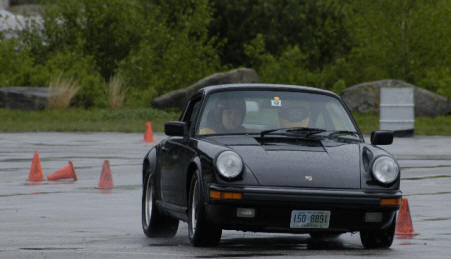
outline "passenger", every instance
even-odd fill
[[[245,101],[241,98],[233,98],[229,97],[222,99],[218,100],[214,107],[209,111],[207,119],[207,127],[199,129],[199,134],[203,135],[204,134],[239,133],[243,133],[247,131],[242,125],[246,111]]]
[[[285,100],[282,104],[281,108],[279,110],[279,122],[281,128],[304,127],[308,127],[310,119],[310,108],[308,104],[300,100]]]

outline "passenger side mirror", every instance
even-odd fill
[[[185,136],[186,123],[185,122],[177,121],[170,121],[165,123],[165,134],[169,136]]]
[[[393,131],[387,130],[376,130],[378,131],[373,131],[371,134],[371,144],[374,145],[389,145],[393,143],[393,135],[394,135]]]

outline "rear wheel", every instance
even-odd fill
[[[149,237],[173,237],[176,233],[178,228],[179,220],[163,214],[160,212],[155,203],[155,194],[152,180],[150,175],[146,178],[146,183],[143,187],[142,204],[142,225],[144,233]]]
[[[394,236],[396,221],[396,217],[394,217],[390,226],[384,229],[379,230],[365,231],[360,231],[360,235],[361,241],[364,247],[368,249],[381,248],[389,248],[392,244]]]
[[[222,229],[215,225],[211,223],[206,219],[205,214],[202,197],[199,184],[196,173],[194,173],[191,182],[189,195],[188,218],[188,233],[190,241],[194,246],[215,246],[219,243],[222,233]]]

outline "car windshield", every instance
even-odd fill
[[[277,91],[260,91],[232,91],[220,92],[212,94],[207,99],[205,107],[202,113],[197,131],[197,135],[220,134],[232,134],[259,133],[265,130],[284,128],[309,128],[322,129],[328,131],[346,131],[355,132],[357,131],[348,114],[341,103],[336,98],[326,95],[301,92]]]

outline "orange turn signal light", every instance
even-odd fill
[[[380,201],[380,205],[383,206],[401,206],[401,198],[392,198],[390,199],[381,199]]]
[[[210,190],[210,198],[215,199],[235,200],[241,200],[243,196],[242,197],[242,193],[230,192],[223,192],[214,190]]]

